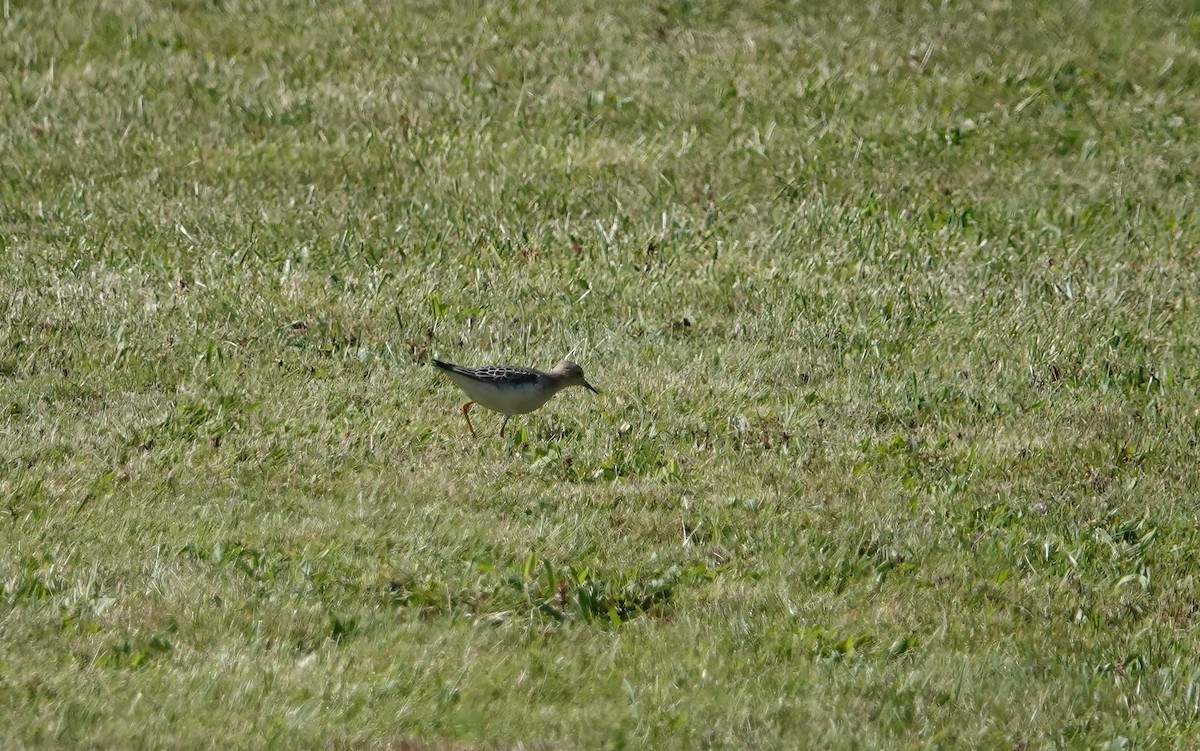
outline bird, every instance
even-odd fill
[[[457,365],[434,359],[433,364],[447,374],[450,378],[470,399],[460,407],[473,437],[478,437],[469,417],[470,410],[475,404],[506,415],[500,433],[501,438],[512,415],[529,413],[539,408],[560,391],[570,386],[581,386],[596,394],[601,393],[586,380],[582,369],[578,364],[564,359],[547,372],[530,368],[505,365],[495,365],[475,368]]]

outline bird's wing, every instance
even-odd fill
[[[539,379],[539,373],[534,369],[502,365],[477,368],[464,368],[459,371],[477,380],[488,382],[510,384],[514,385],[536,383]]]
[[[541,375],[535,369],[503,365],[488,366],[475,368],[461,366],[434,360],[434,364],[440,368],[449,372],[456,373],[478,381],[497,384],[501,383],[514,385],[536,383]]]

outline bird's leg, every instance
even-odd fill
[[[461,410],[467,423],[473,437],[478,437],[469,418],[469,411],[475,403],[474,401],[468,401],[462,405]]]
[[[500,437],[503,437],[505,428],[507,424],[507,422],[511,419],[511,415],[506,415],[504,422],[503,420],[502,427],[500,433]]]

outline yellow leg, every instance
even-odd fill
[[[477,438],[477,435],[469,418],[469,411],[475,403],[474,401],[468,401],[462,405],[461,410],[467,423],[473,437]]]

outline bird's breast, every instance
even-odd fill
[[[479,405],[491,410],[510,415],[527,413],[539,408],[554,394],[554,390],[541,388],[538,382],[507,384],[490,383],[460,376],[453,379],[466,394]]]

